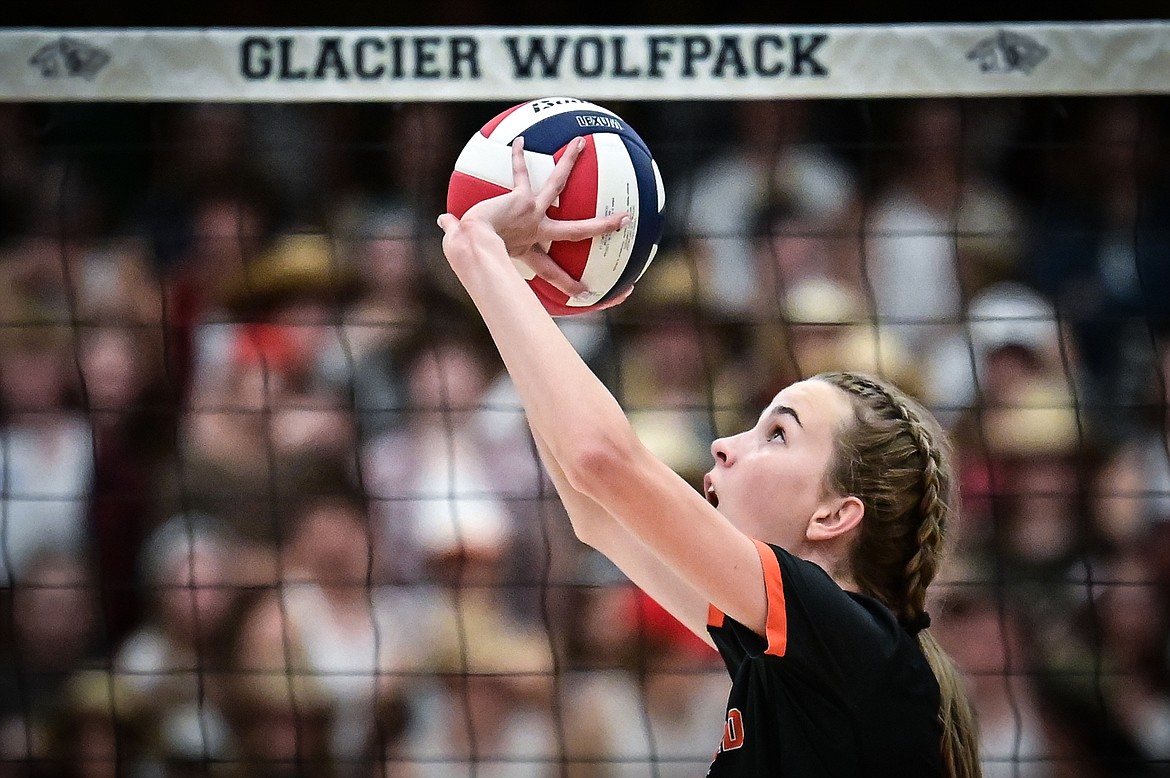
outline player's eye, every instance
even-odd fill
[[[782,426],[777,425],[771,429],[766,438],[770,441],[778,439],[782,442],[786,442],[786,436]]]

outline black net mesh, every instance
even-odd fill
[[[452,162],[466,136],[503,106],[479,104],[6,104],[0,115],[0,775],[255,776],[694,776],[703,774],[721,737],[728,680],[720,659],[576,539],[540,467],[521,412],[483,328],[443,263],[436,226]],[[985,776],[1146,776],[1170,771],[1170,393],[1170,112],[1165,98],[1055,98],[611,103],[646,138],[666,178],[668,225],[659,256],[628,302],[606,314],[561,320],[566,333],[627,409],[642,440],[695,485],[710,465],[709,441],[750,424],[776,391],[799,377],[846,366],[892,377],[936,412],[954,439],[965,504],[951,561],[933,590],[934,632],[965,673],[981,723]]]

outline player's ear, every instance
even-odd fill
[[[854,495],[844,497],[835,497],[825,502],[809,523],[806,533],[807,539],[811,541],[824,541],[839,537],[847,533],[859,525],[864,515],[864,506],[861,500]]]

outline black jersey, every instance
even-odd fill
[[[711,607],[708,629],[733,679],[724,736],[708,774],[712,778],[816,777],[820,778],[896,776],[910,778],[942,776],[939,686],[917,643],[882,604],[871,598],[842,590],[821,567],[757,540],[764,568],[768,605],[765,639]]]

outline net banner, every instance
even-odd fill
[[[1170,22],[961,25],[781,27],[575,27],[331,29],[86,30],[20,29],[0,31],[0,99],[30,101],[349,101],[518,100],[555,93],[595,99],[715,99],[784,97],[829,98],[920,96],[1080,95],[1161,93],[1170,77]]]

